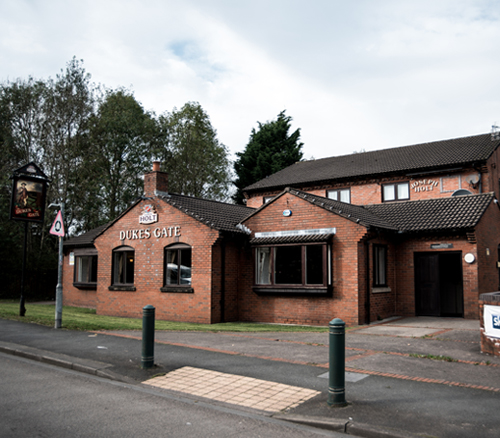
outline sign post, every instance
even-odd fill
[[[56,288],[56,299],[55,322],[55,328],[57,329],[62,327],[62,303],[63,299],[62,294],[62,278],[63,256],[63,238],[65,234],[63,219],[64,209],[64,201],[59,204],[52,204],[48,207],[58,207],[62,208],[58,212],[53,224],[49,232],[51,234],[55,235],[59,237],[59,246],[58,269],[58,280]]]
[[[32,162],[14,171],[11,177],[13,183],[11,201],[9,216],[11,220],[24,221],[24,235],[20,305],[20,316],[25,316],[26,311],[25,304],[25,282],[26,268],[28,221],[43,225],[45,209],[45,204],[47,187],[49,180],[40,168]]]

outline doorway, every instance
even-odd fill
[[[414,253],[415,269],[415,311],[417,316],[444,316],[463,317],[463,291],[462,256],[461,252],[436,252],[432,253]]]

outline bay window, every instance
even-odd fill
[[[331,250],[329,245],[323,244],[300,244],[265,246],[255,246],[255,282],[254,289],[258,292],[279,292],[292,293],[296,292],[311,293],[327,293],[331,282],[331,274],[330,270],[331,260]]]

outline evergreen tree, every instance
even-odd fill
[[[303,155],[302,150],[303,143],[299,142],[300,136],[300,129],[295,130],[292,134],[289,134],[292,118],[287,116],[283,110],[275,120],[263,124],[258,121],[258,131],[254,127],[251,133],[249,142],[243,152],[236,152],[238,158],[234,164],[234,169],[237,177],[234,183],[237,188],[237,191],[233,198],[236,203],[243,204],[244,200],[243,189],[248,186],[275,173],[280,170],[302,159]]]

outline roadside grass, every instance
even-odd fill
[[[449,362],[457,362],[457,360],[452,358],[448,356],[436,355],[426,354],[422,354],[410,353],[409,356],[411,357],[427,359],[435,360],[439,360]]]
[[[328,332],[328,327],[270,324],[235,322],[212,324],[202,324],[166,321],[155,319],[155,330],[174,331],[232,332]],[[95,309],[82,308],[63,306],[62,319],[62,325],[64,329],[87,331],[107,330],[111,331],[122,330],[142,330],[142,318],[126,318],[97,315]],[[19,316],[19,301],[11,300],[0,300],[0,318],[53,327],[55,320],[55,304],[25,303],[26,313],[24,317]]]

